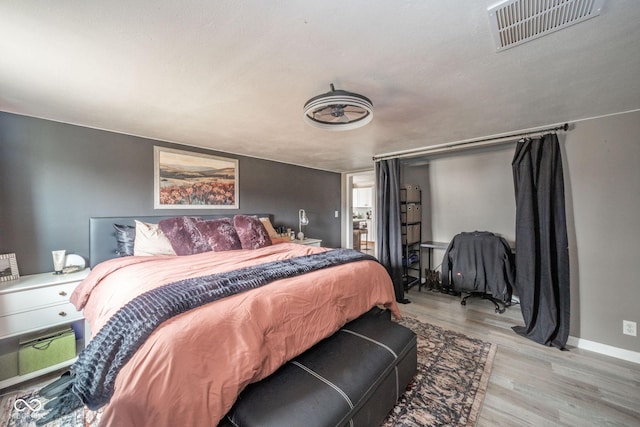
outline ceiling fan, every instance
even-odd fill
[[[331,91],[321,95],[311,98],[304,106],[304,118],[307,123],[315,127],[327,130],[346,130],[355,129],[364,126],[372,120],[373,116],[373,104],[367,97],[354,93],[342,90],[336,90],[333,84],[330,84]]]

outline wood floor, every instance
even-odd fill
[[[568,351],[562,351],[537,344],[514,333],[510,327],[524,324],[519,306],[512,306],[503,314],[495,313],[493,304],[489,301],[476,298],[469,299],[466,306],[461,306],[458,297],[413,288],[406,295],[412,303],[400,306],[402,313],[445,328],[454,330],[497,344],[498,350],[495,358],[488,388],[477,426],[640,426],[640,365],[570,346]]]

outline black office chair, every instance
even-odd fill
[[[477,296],[494,302],[496,313],[503,313],[510,304],[515,274],[513,254],[509,245],[504,238],[487,231],[476,231],[472,232],[463,232],[455,236],[450,243],[445,253],[442,264],[442,278],[443,288],[448,288],[461,294],[461,305],[466,305],[469,296]]]

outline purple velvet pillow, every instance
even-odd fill
[[[199,219],[191,217],[176,217],[159,221],[158,226],[168,239],[172,247],[177,255],[190,255],[210,251],[211,249],[208,241],[197,228],[197,223]]]
[[[257,216],[236,215],[233,219],[233,222],[241,243],[243,249],[256,249],[271,245],[272,242],[264,226]]]
[[[221,218],[223,219],[205,220],[196,221],[196,228],[207,242],[211,250],[216,251],[224,251],[241,249],[242,247],[239,237],[230,218]]]

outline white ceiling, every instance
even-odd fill
[[[0,110],[14,113],[339,172],[371,168],[374,155],[596,117],[640,108],[640,0],[608,0],[599,17],[496,54],[486,10],[498,0],[416,1],[327,0],[319,2],[245,0],[186,1],[2,0],[0,4]],[[331,85],[367,96],[375,103],[374,121],[362,128],[341,133],[314,129],[302,121],[302,107],[309,98],[329,91]]]

